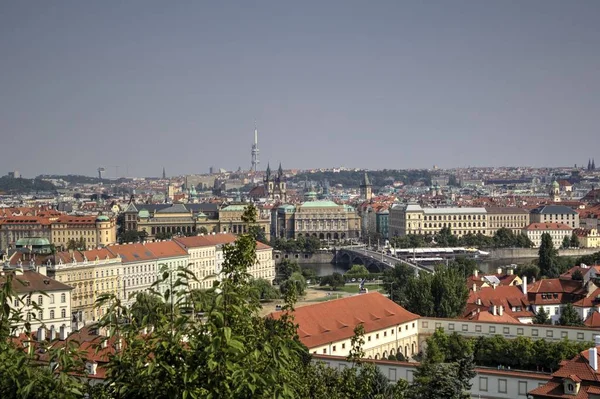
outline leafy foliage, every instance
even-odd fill
[[[335,272],[331,275],[327,276],[321,278],[320,286],[329,286],[332,290],[336,290],[336,289],[345,285],[345,280],[342,274]]]
[[[538,263],[540,270],[542,275],[552,278],[558,277],[560,273],[558,265],[558,251],[554,247],[553,243],[552,238],[549,233],[543,233],[541,237],[541,243],[538,254],[539,254]]]
[[[42,191],[45,192],[53,192],[57,189],[52,183],[47,181],[36,178],[36,179],[13,178],[6,176],[0,177],[0,192],[5,192],[13,194],[38,192]]]
[[[272,239],[270,244],[274,249],[293,253],[297,252],[301,252],[305,253],[312,254],[318,251],[321,247],[321,243],[319,239],[315,237],[300,237],[296,239],[288,239],[276,238]]]
[[[571,303],[569,303],[563,308],[562,308],[560,317],[557,324],[564,326],[583,326],[584,324],[582,319],[579,315],[577,311]]]
[[[413,269],[408,266],[396,265],[394,269],[385,271],[383,279],[385,288],[391,299],[411,312],[424,316],[453,318],[459,316],[463,313],[468,296],[468,291],[465,274],[471,270],[468,262],[463,268],[437,265],[434,274],[422,273],[416,276]]]
[[[540,306],[537,311],[533,321],[534,324],[551,324],[551,320],[548,313],[543,306]]]

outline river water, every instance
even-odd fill
[[[483,273],[495,274],[498,267],[508,266],[512,264],[520,265],[529,263],[534,259],[525,259],[522,258],[518,259],[505,259],[485,260],[481,260],[478,262],[479,266],[479,270]],[[315,271],[318,277],[330,275],[336,272],[343,274],[349,269],[348,265],[328,263],[306,263],[301,266],[316,270]]]

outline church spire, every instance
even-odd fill
[[[278,176],[280,179],[283,175],[283,171],[282,166],[280,161],[278,171]]]
[[[162,178],[162,179],[166,179],[166,173],[165,168],[163,165]]]

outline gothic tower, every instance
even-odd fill
[[[372,186],[369,179],[367,172],[365,172],[364,175],[363,181],[361,182],[360,189],[360,193],[361,197],[365,199],[366,201],[370,201],[372,198]]]

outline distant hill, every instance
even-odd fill
[[[56,191],[56,187],[52,183],[38,179],[13,178],[6,176],[0,177],[0,192],[11,194],[22,194],[40,192],[52,192]]]
[[[420,181],[427,185],[431,185],[431,174],[426,170],[380,170],[378,171],[368,171],[369,180],[374,187],[380,187],[391,184],[395,181],[401,181],[408,185]],[[331,186],[339,184],[347,188],[359,187],[364,178],[364,171],[344,171],[336,172],[328,171],[326,172],[320,172],[310,173],[308,172],[296,174],[291,180],[299,183],[305,180],[312,181],[319,181],[328,180]]]
[[[128,181],[130,180],[126,178],[112,179],[101,179],[97,177],[88,176],[80,175],[39,175],[36,179],[49,179],[62,180],[70,184],[76,184],[74,185],[83,184],[97,184],[101,183],[106,184],[118,183]]]

